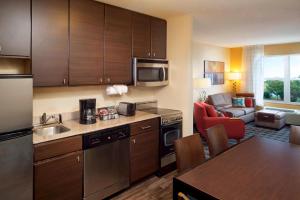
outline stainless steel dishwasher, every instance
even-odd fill
[[[130,131],[129,126],[126,125],[87,134],[83,136],[84,158],[84,200],[97,200],[105,198],[125,188],[129,187],[129,139]]]

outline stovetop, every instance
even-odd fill
[[[167,109],[163,108],[150,108],[141,110],[142,111],[154,114],[157,114],[161,116],[161,125],[168,125],[176,123],[178,123],[182,122],[182,112],[178,110]]]
[[[170,115],[181,114],[181,111],[177,110],[168,109],[164,108],[150,108],[146,109],[142,110],[142,111],[154,114],[157,114],[163,117],[164,116]]]
[[[161,125],[166,125],[179,122],[182,122],[182,112],[179,110],[175,110],[171,109],[161,108],[157,107],[157,101],[148,101],[146,102],[138,102],[137,105],[137,110],[159,115],[161,116]]]

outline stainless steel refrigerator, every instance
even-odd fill
[[[32,75],[0,75],[0,199],[11,200],[29,200],[33,199],[33,155],[32,132],[32,98],[33,92],[32,79]]]

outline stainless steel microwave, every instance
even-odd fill
[[[133,58],[133,65],[134,81],[134,85],[137,86],[144,86],[148,87],[161,86],[165,86],[169,84],[169,67],[168,60],[156,59],[151,59]]]

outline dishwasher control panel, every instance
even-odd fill
[[[130,136],[130,129],[128,125],[124,125],[126,126],[121,126],[117,127],[94,132],[87,134],[83,135],[83,149],[87,149],[92,148],[96,146],[107,144],[113,142],[127,138]]]

